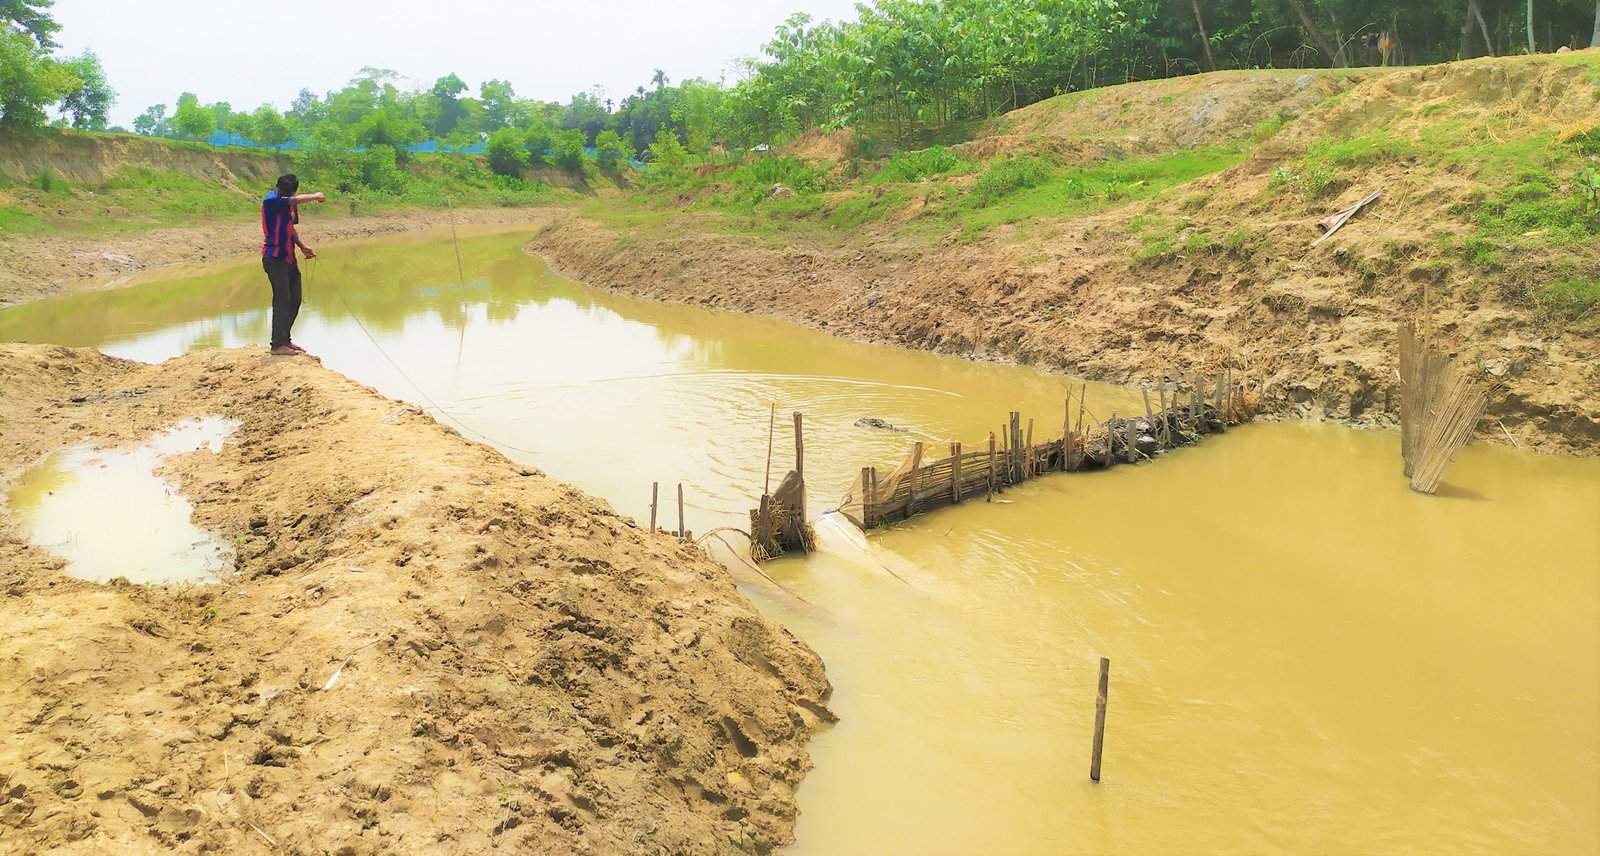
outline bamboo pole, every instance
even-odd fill
[[[1062,452],[1060,470],[1064,472],[1069,471],[1071,447],[1071,393],[1069,388],[1068,395],[1065,401],[1065,411],[1063,427]]]
[[[994,434],[990,433],[987,439],[988,447],[988,460],[987,501],[992,501],[993,494],[995,489],[996,469],[996,438]]]
[[[677,534],[679,538],[683,537],[686,530],[685,524],[684,497],[683,486],[681,482],[677,485],[677,492],[679,524]]]
[[[908,474],[909,485],[906,516],[909,517],[915,513],[917,498],[916,494],[918,481],[921,474],[921,463],[923,455],[923,443],[919,440],[913,447],[911,467]]]
[[[951,484],[952,504],[959,504],[961,500],[961,492],[962,446],[958,441],[951,444],[952,467]]]
[[[1090,775],[1091,781],[1099,783],[1101,775],[1105,723],[1108,695],[1109,669],[1109,659],[1102,657],[1100,661],[1098,689]]]
[[[874,526],[871,517],[872,494],[871,479],[871,467],[863,467],[861,471],[861,481],[862,523],[863,529],[870,529]]]
[[[763,495],[770,494],[770,481],[771,463],[773,448],[773,440],[775,428],[775,417],[776,403],[773,402],[769,414],[769,444],[766,465],[766,472],[764,484]]]
[[[803,480],[804,472],[803,414],[798,411],[793,412],[795,448],[795,471]]]
[[[652,482],[652,492],[650,522],[650,531],[653,532],[657,530],[657,518],[659,482]]]
[[[1036,454],[1033,442],[1033,432],[1034,418],[1029,418],[1023,456],[1025,473],[1024,478],[1031,478],[1038,474],[1034,471]]]

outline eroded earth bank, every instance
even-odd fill
[[[261,348],[204,351],[152,366],[54,346],[0,345],[0,477],[8,483],[50,451],[85,441],[107,447],[141,442],[185,418],[221,414],[241,423],[222,449],[169,458],[164,471],[195,505],[195,522],[235,545],[235,571],[219,586],[159,587],[79,582],[50,554],[27,543],[9,515],[0,516],[0,732],[0,849],[8,852],[477,853],[500,847],[521,852],[664,853],[765,852],[792,838],[795,787],[809,766],[806,739],[826,719],[829,688],[819,657],[791,634],[763,618],[736,590],[727,571],[666,535],[650,535],[596,500],[463,439],[419,412],[302,359],[269,359]]]

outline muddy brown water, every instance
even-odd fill
[[[996,854],[1200,852],[1575,853],[1600,849],[1600,461],[1543,458],[1500,447],[1469,446],[1437,498],[1411,494],[1400,475],[1397,434],[1296,423],[1247,426],[1147,465],[1040,479],[989,502],[942,510],[866,539],[822,518],[819,554],[766,566],[781,588],[740,569],[747,593],[826,657],[841,722],[813,740],[814,767],[801,790],[797,854]],[[771,321],[608,295],[557,276],[521,251],[524,234],[488,232],[463,238],[464,286],[446,233],[332,246],[307,274],[307,303],[295,336],[334,368],[505,445],[509,456],[605,497],[623,513],[647,519],[650,481],[686,485],[688,528],[742,527],[765,476],[768,406],[807,413],[806,459],[814,517],[824,514],[861,466],[896,464],[915,440],[976,442],[1013,408],[1037,419],[1036,437],[1059,433],[1065,378],[844,341]],[[0,337],[94,347],[150,362],[198,348],[263,343],[267,332],[266,283],[255,259],[165,272],[126,289],[69,295],[0,312]],[[1113,661],[1104,774],[1098,787],[1087,778],[1098,656]],[[1137,406],[1131,391],[1091,384],[1088,404],[1101,417]],[[774,481],[793,455],[780,417]],[[890,420],[908,433],[855,428],[863,415]]]

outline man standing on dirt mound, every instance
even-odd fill
[[[278,178],[275,189],[267,194],[262,203],[263,267],[271,283],[272,298],[270,354],[281,356],[303,355],[306,351],[291,341],[290,334],[302,302],[302,280],[295,253],[296,246],[303,251],[307,259],[316,258],[313,250],[301,241],[296,228],[299,204],[309,202],[325,202],[324,193],[297,195],[298,178],[290,173]]]

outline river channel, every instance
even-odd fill
[[[734,564],[746,594],[825,657],[841,722],[814,738],[793,854],[1318,853],[1593,853],[1600,849],[1600,459],[1572,461],[1479,444],[1465,450],[1438,497],[1413,495],[1400,474],[1398,434],[1305,423],[1247,425],[1144,465],[1043,478],[984,502],[938,511],[865,539],[823,519],[818,554],[768,563],[772,583]],[[463,285],[448,232],[327,246],[306,268],[306,303],[295,336],[333,369],[430,410],[471,437],[490,437],[510,457],[605,498],[622,513],[646,519],[652,481],[685,488],[687,528],[743,527],[765,477],[770,406],[780,414],[773,483],[792,462],[786,414],[804,411],[812,518],[828,512],[863,465],[894,466],[915,440],[977,442],[1013,409],[1038,420],[1036,437],[1059,434],[1068,379],[1035,371],[856,343],[768,320],[615,296],[560,277],[521,249],[527,233],[486,230],[462,237]],[[257,259],[165,271],[116,290],[85,291],[0,311],[0,338],[96,347],[117,356],[155,362],[197,348],[264,344],[268,290]],[[1098,657],[1112,660],[1103,782],[1087,780]],[[1090,383],[1087,404],[1100,418],[1135,407],[1134,391]],[[884,418],[905,432],[855,427],[859,417]]]

